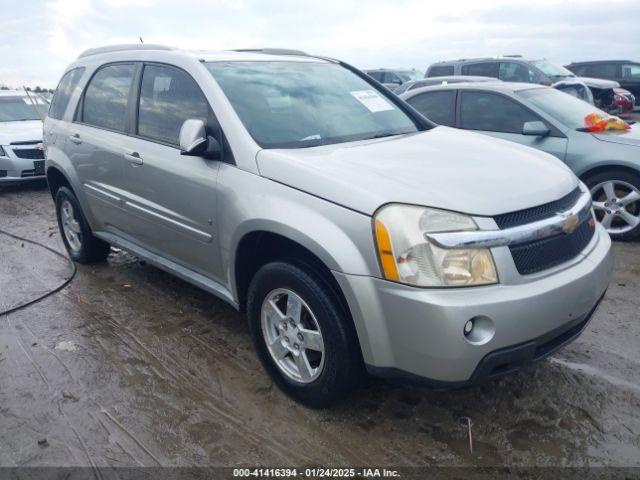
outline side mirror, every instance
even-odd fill
[[[204,158],[217,160],[221,158],[222,149],[218,141],[214,137],[206,135],[206,130],[204,122],[198,119],[188,119],[182,125],[179,136],[179,144],[182,155],[193,156],[199,156]]]
[[[544,123],[540,121],[532,121],[528,122],[525,122],[523,126],[522,134],[529,136],[536,136],[543,137],[549,135],[550,131],[548,127]]]

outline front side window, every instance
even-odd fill
[[[148,138],[175,145],[179,144],[179,132],[185,120],[190,119],[201,119],[205,124],[209,123],[209,104],[194,79],[185,72],[179,69],[165,66],[147,65],[144,68],[139,103],[137,134]]]
[[[535,82],[535,74],[532,69],[523,64],[515,62],[500,62],[498,78],[503,81],[531,83]]]
[[[460,115],[460,126],[464,129],[522,134],[524,122],[541,120],[538,117],[514,101],[498,94],[483,92],[466,92],[461,92],[462,96]],[[561,92],[557,92],[564,96],[571,97]]]
[[[31,98],[26,95],[20,95],[0,96],[0,122],[26,121],[31,120],[41,120],[40,114],[45,115],[48,107],[45,101],[44,101],[35,94],[31,93]]]
[[[407,100],[415,109],[437,124],[449,126],[454,126],[455,100],[455,90],[443,90],[445,91],[430,92],[417,95]]]
[[[271,61],[264,62],[210,62],[205,64],[223,91],[247,130],[257,143],[264,148],[299,148],[353,141],[414,132],[418,130],[416,123],[389,99],[358,75],[335,63]]]
[[[637,80],[640,79],[640,64],[622,64],[622,78],[627,79],[633,79]]]
[[[84,72],[86,68],[82,67],[71,70],[64,75],[55,91],[48,114],[50,118],[58,119],[62,119],[70,100],[72,94]]]
[[[567,126],[573,129],[579,129],[584,127],[584,120],[587,115],[594,113],[604,116],[607,114],[592,105],[579,99],[553,88],[536,88],[519,91],[517,94],[528,101],[536,107]]]
[[[83,104],[82,121],[87,124],[99,127],[122,132],[126,131],[128,114],[128,102],[135,72],[135,66],[131,64],[117,64],[103,67],[94,75],[86,89]]]
[[[461,71],[462,75],[477,76],[484,76],[497,78],[498,73],[497,64],[496,62],[482,62],[462,66]]]

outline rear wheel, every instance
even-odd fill
[[[593,199],[593,207],[597,218],[614,240],[632,240],[640,237],[640,174],[619,170],[608,170],[587,178],[585,182],[589,188]]]
[[[73,191],[66,187],[60,187],[55,195],[56,211],[59,229],[61,233],[64,244],[71,258],[76,262],[86,264],[102,261],[108,256],[110,249],[110,245],[94,236],[84,216],[79,203]]]
[[[325,407],[342,399],[357,385],[361,373],[359,347],[351,321],[333,291],[319,274],[290,263],[274,262],[262,267],[251,280],[247,300],[247,310],[252,337],[261,362],[276,384],[286,393],[301,403],[317,408]]]

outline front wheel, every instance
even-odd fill
[[[585,182],[590,190],[593,201],[593,206],[597,219],[607,231],[614,240],[632,240],[640,237],[640,174],[635,174],[631,172],[620,170],[608,170],[587,178]]]
[[[325,407],[345,397],[356,384],[360,374],[359,347],[351,321],[335,294],[321,275],[293,264],[282,262],[273,262],[262,267],[255,275],[250,285],[247,300],[247,310],[252,337],[261,362],[276,384],[286,393],[303,404],[317,408]]]

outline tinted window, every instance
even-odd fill
[[[246,128],[259,145],[265,148],[300,148],[402,134],[417,131],[417,125],[394,102],[362,78],[338,64],[317,62],[261,61],[257,62],[210,62],[205,64],[223,91]]]
[[[575,75],[580,76],[586,76],[587,68],[587,66],[582,65],[580,66],[570,66],[569,68]]]
[[[455,98],[455,90],[447,90],[443,91],[431,92],[420,94],[407,100],[414,108],[434,122],[441,125],[454,126]]]
[[[484,62],[482,63],[477,63],[468,65],[464,65],[461,69],[462,75],[483,76],[493,77],[497,77],[497,62]]]
[[[128,99],[135,71],[135,65],[129,64],[125,65],[112,65],[101,68],[92,78],[85,92],[83,107],[82,121],[88,124],[118,131],[126,131],[128,111]]]
[[[622,64],[622,79],[640,79],[640,64]]]
[[[585,75],[597,78],[612,79],[616,78],[617,74],[617,68],[615,64],[593,64],[586,67]]]
[[[384,76],[383,83],[393,83],[400,84],[403,82],[402,81],[398,75],[392,72],[385,72]]]
[[[532,69],[523,64],[515,62],[501,62],[499,65],[499,70],[498,79],[505,81],[531,83],[535,81],[535,75]]]
[[[57,119],[62,119],[72,94],[84,72],[85,68],[83,67],[74,69],[66,73],[62,78],[54,94],[50,107],[48,115],[52,118]]]
[[[208,123],[209,113],[208,103],[202,92],[194,80],[184,71],[174,68],[162,66],[149,65],[144,68],[140,97],[137,132],[140,135],[164,142],[177,145],[179,141],[179,132],[185,120],[196,118]]]
[[[368,75],[375,79],[376,81],[381,82],[383,81],[384,72],[368,72]]]
[[[540,120],[536,116],[517,103],[501,95],[483,92],[462,92],[460,119],[460,128],[467,129],[511,133],[522,133],[524,122]]]
[[[430,77],[443,76],[449,76],[454,75],[454,67],[452,66],[432,66],[429,70],[428,76]]]

